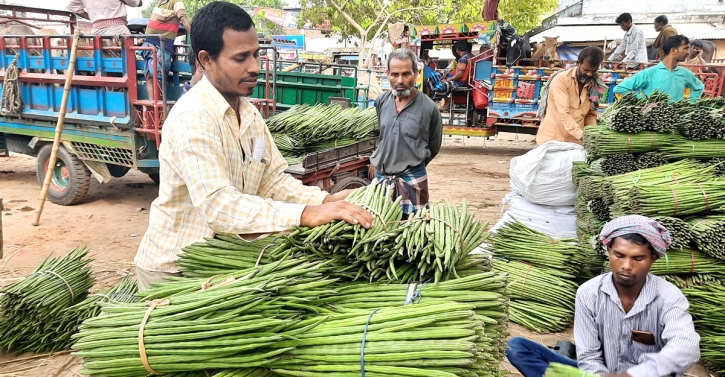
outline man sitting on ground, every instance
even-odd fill
[[[506,352],[509,361],[526,377],[542,377],[550,362],[562,363],[602,376],[656,377],[660,376],[681,375],[700,359],[699,338],[688,310],[690,304],[678,288],[660,277],[649,274],[649,269],[656,260],[664,256],[671,240],[669,231],[657,222],[647,217],[633,215],[618,218],[606,224],[599,237],[607,247],[612,272],[595,277],[582,285],[577,291],[575,309],[574,337],[576,342],[577,361],[571,360],[533,341],[518,336],[509,340]]]

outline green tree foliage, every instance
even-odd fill
[[[540,15],[550,14],[555,10],[558,4],[558,0],[500,0],[498,7],[499,17],[511,23],[517,30],[521,34],[540,25],[541,21]],[[451,18],[459,22],[480,21],[482,18],[482,12],[485,0],[473,0],[465,2],[459,2],[453,12]]]
[[[558,0],[539,0],[535,1],[525,0],[502,0],[499,6],[499,16],[511,23],[522,34],[526,31],[535,28],[540,25],[541,21],[540,16],[546,14],[551,14],[556,8],[558,4]]]
[[[142,10],[142,17],[145,18],[150,18],[154,7],[154,3],[151,3],[153,4],[147,6],[147,7]]]
[[[302,10],[298,16],[299,27],[306,24],[319,25],[327,20],[332,27],[333,31],[338,33],[344,38],[355,36],[361,40],[360,51],[360,64],[363,64],[364,48],[365,43],[378,37],[386,31],[388,22],[402,22],[414,24],[437,24],[475,22],[482,21],[482,12],[485,0],[306,0],[301,0]],[[499,7],[500,17],[508,21],[522,33],[539,25],[541,15],[550,13],[557,8],[558,0],[500,0]]]
[[[360,51],[360,64],[362,65],[367,41],[376,39],[386,31],[388,23],[397,22],[420,24],[427,20],[438,19],[442,15],[451,11],[454,0],[301,0],[301,11],[298,16],[298,22],[301,26],[307,23],[318,25],[328,20],[334,31],[346,39],[354,36],[360,39],[359,47]]]
[[[285,5],[283,0],[224,0],[243,7],[257,7],[278,9],[282,9]],[[253,17],[257,31],[261,31],[268,35],[282,33],[282,27],[271,22],[264,18],[264,12],[261,12]],[[196,12],[203,7],[211,2],[217,0],[183,0],[188,17],[193,23],[193,17]],[[148,19],[151,15],[156,1],[142,11],[142,16]]]
[[[393,0],[384,2],[379,0],[301,0],[302,11],[298,14],[298,21],[301,26],[309,22],[315,25],[322,24],[325,20],[329,21],[334,31],[341,34],[343,38],[348,38],[353,36],[371,38],[376,34],[377,27],[386,20],[390,22],[405,22],[418,23],[436,13],[437,7],[442,6],[447,2],[450,10],[450,0],[439,1],[425,0]],[[362,30],[365,35],[360,35]]]

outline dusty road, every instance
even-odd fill
[[[93,267],[98,281],[94,289],[110,286],[134,270],[132,260],[148,222],[148,208],[156,195],[157,187],[145,174],[130,172],[127,176],[104,185],[93,182],[89,196],[80,204],[68,208],[46,203],[40,226],[35,227],[31,225],[39,194],[35,158],[14,154],[9,159],[0,159],[0,196],[4,201],[6,210],[2,213],[6,255],[0,261],[0,287],[22,278],[30,272],[49,254],[61,255],[73,248],[87,246],[95,260]],[[502,197],[509,191],[509,163],[511,158],[523,154],[535,146],[532,137],[503,134],[495,140],[486,141],[474,138],[446,137],[440,154],[429,166],[431,201],[448,200],[458,202],[465,197],[480,219],[494,224],[500,218]],[[0,376],[51,376],[55,377],[80,376],[80,361],[68,355],[44,356],[0,354]],[[553,346],[557,339],[572,339],[571,332],[538,336],[515,325],[510,328],[511,335],[522,335]],[[698,376],[707,376],[706,372],[701,368],[691,371]],[[505,363],[501,366],[512,371],[511,366]]]

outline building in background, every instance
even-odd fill
[[[575,60],[580,50],[587,46],[611,47],[621,42],[624,32],[614,22],[618,15],[626,12],[632,14],[634,23],[643,28],[649,46],[658,35],[654,28],[654,19],[658,16],[664,14],[679,33],[685,35],[691,40],[709,40],[718,48],[714,56],[714,62],[725,58],[725,2],[718,0],[685,1],[679,0],[581,0],[577,1],[560,0],[560,5],[570,4],[543,21],[542,26],[532,31],[531,42],[539,42],[545,37],[559,37],[558,41],[564,43],[556,49],[561,59]]]

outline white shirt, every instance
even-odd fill
[[[625,56],[622,60],[622,62],[644,63],[648,62],[648,58],[646,44],[646,39],[643,31],[637,26],[633,24],[629,30],[625,34],[621,44],[617,47],[608,60],[619,60],[618,56],[624,52]]]

